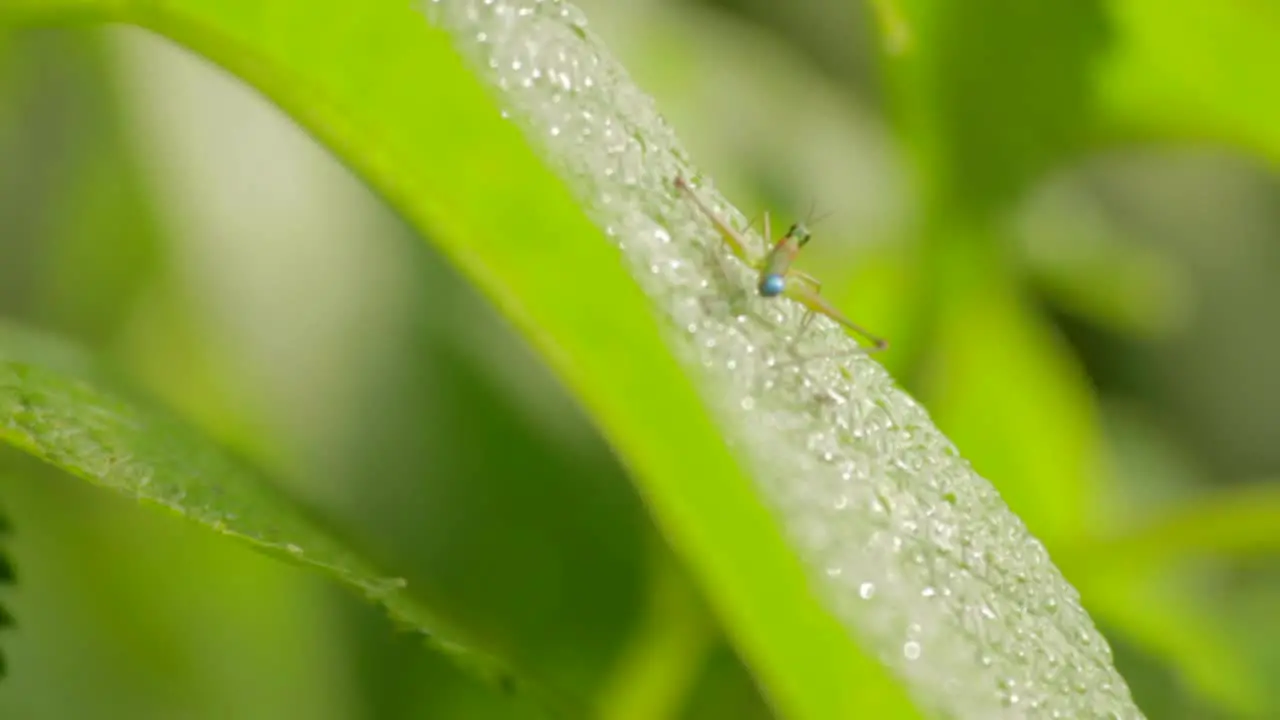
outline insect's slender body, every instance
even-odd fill
[[[809,240],[809,234],[803,225],[796,224],[783,236],[777,241],[764,257],[758,287],[759,293],[765,297],[774,297],[785,293],[787,275],[792,271],[791,266],[802,248]]]
[[[850,320],[820,295],[821,283],[816,279],[792,267],[801,250],[812,239],[808,229],[801,223],[795,224],[763,254],[754,252],[743,235],[733,228],[704,203],[682,177],[676,177],[675,184],[715,226],[733,253],[759,273],[757,289],[760,295],[767,298],[786,296],[804,305],[809,311],[802,323],[802,331],[812,319],[814,313],[821,313],[872,343],[871,351],[884,350],[888,345],[887,341],[873,334]],[[763,214],[764,236],[767,241],[771,234],[769,214]]]

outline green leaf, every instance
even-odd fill
[[[938,321],[931,374],[925,379],[936,417],[979,470],[992,478],[1004,497],[1036,533],[1054,548],[1083,534],[1091,521],[1088,511],[1097,495],[1096,478],[1101,468],[1097,411],[1087,377],[1062,339],[1019,293],[1013,280],[990,267],[990,261],[968,253],[962,240],[949,260],[949,281]]]
[[[1071,187],[1061,183],[1042,189],[1020,215],[1017,229],[1025,263],[1039,290],[1059,307],[1093,323],[1121,333],[1143,337],[1158,337],[1187,326],[1191,304],[1188,278],[1165,252],[1132,241],[1085,193],[1073,192]]]
[[[1166,3],[1159,0],[1122,0],[1109,4],[1117,40],[1099,75],[1098,108],[1103,129],[1113,134],[1218,141],[1256,152],[1273,163],[1280,161],[1280,132],[1274,120],[1280,112],[1280,94],[1274,90],[1274,69],[1280,61],[1280,6],[1270,2]]]
[[[1273,482],[1263,482],[1218,491],[1140,521],[1134,522],[1124,529],[1067,549],[1062,561],[1065,567],[1078,567],[1089,572],[1122,572],[1123,568],[1136,567],[1167,569],[1197,557],[1211,555],[1247,556],[1270,555],[1280,552],[1280,488]]]
[[[0,303],[32,312],[44,324],[98,340],[117,329],[157,267],[157,237],[140,181],[113,113],[101,43],[67,34],[44,33],[7,39],[0,35],[0,159],[0,188],[0,225],[7,243],[30,249],[0,267]]]
[[[1211,619],[1223,613],[1204,609],[1209,598],[1197,600],[1187,587],[1171,587],[1167,579],[1185,573],[1195,559],[1207,556],[1272,556],[1280,550],[1280,489],[1269,483],[1260,483],[1221,491],[1161,512],[1099,538],[1066,547],[1055,555],[1079,587],[1092,612],[1105,623],[1128,636],[1129,642],[1164,660],[1204,696],[1247,716],[1262,716],[1267,693],[1261,677],[1240,658],[1236,648],[1224,639],[1225,631]]]
[[[10,531],[10,524],[2,506],[0,508],[0,590],[6,590],[14,584],[16,579],[16,573],[11,560],[5,551],[4,542]],[[6,630],[16,624],[15,619],[0,601],[0,631]],[[7,674],[7,661],[1,645],[0,647],[0,680]]]
[[[1120,567],[1109,564],[1102,572],[1078,573],[1082,595],[1099,620],[1125,636],[1129,642],[1169,665],[1185,683],[1201,695],[1242,717],[1264,717],[1267,691],[1257,669],[1244,660],[1230,641],[1227,628],[1221,625],[1221,613],[1206,608],[1204,600],[1195,597],[1194,589],[1183,583],[1170,582],[1156,570],[1135,572],[1133,565]]]
[[[890,56],[901,110],[934,200],[987,209],[1006,204],[1047,170],[1116,138],[1153,138],[1211,140],[1254,151],[1274,162],[1280,159],[1280,134],[1273,120],[1280,111],[1280,93],[1271,92],[1271,70],[1280,60],[1280,8],[1269,2],[1183,3],[1173,6],[1158,0],[1122,0],[1115,2],[1056,0],[1016,5],[993,0],[903,0],[898,4],[877,0],[890,51],[902,27],[910,27],[912,43]]]
[[[1002,0],[902,0],[901,9],[914,33],[909,51],[890,57],[890,71],[902,123],[913,149],[925,195],[931,205],[983,215],[1009,206],[1037,179],[1075,151],[1085,150],[1093,116],[1094,72],[1108,45],[1107,17],[1099,0],[1043,0],[1031,3],[1013,3]]]
[[[722,244],[670,183],[677,173],[698,179],[683,150],[652,105],[588,32],[576,10],[564,3],[454,1],[432,5],[432,15],[451,35],[433,29],[398,0],[355,5],[335,0],[225,1],[7,0],[7,6],[52,21],[77,13],[147,26],[212,59],[268,95],[360,173],[467,274],[535,345],[598,423],[631,471],[659,526],[700,583],[713,608],[782,715],[803,718],[911,716],[914,712],[881,665],[862,655],[852,639],[875,651],[926,710],[956,716],[988,716],[1023,702],[1070,716],[1139,716],[1095,629],[1043,549],[909,398],[832,323],[820,319],[797,346],[791,340],[802,314],[795,304],[753,298],[745,270],[725,258]],[[513,123],[506,123],[455,52],[485,78]],[[569,187],[540,165],[518,130],[523,130]],[[755,484],[739,473],[727,443],[750,465]],[[582,216],[583,209],[616,241],[610,246]],[[704,190],[733,222],[743,218]]]
[[[402,3],[276,2],[93,3],[5,1],[0,14],[32,22],[70,21],[85,12],[98,19],[131,21],[178,40],[237,73],[287,109],[357,169],[471,277],[539,349],[590,410],[634,472],[649,483],[643,488],[667,534],[701,575],[705,589],[775,702],[795,717],[839,717],[859,709],[905,707],[896,684],[882,679],[878,664],[864,658],[809,590],[802,568],[729,455],[690,384],[660,340],[649,306],[563,187],[536,160],[516,130],[501,118],[475,78],[462,67],[447,38]],[[209,493],[223,481],[208,477]],[[850,678],[869,678],[860,688]],[[577,276],[567,284],[566,267]]]
[[[279,559],[323,571],[385,606],[392,618],[431,637],[437,646],[494,679],[511,678],[511,670],[496,658],[489,657],[405,591],[403,579],[385,576],[342,544],[291,500],[253,469],[216,447],[187,425],[124,389],[121,383],[74,348],[4,323],[0,325],[0,441],[100,486],[168,510]]]

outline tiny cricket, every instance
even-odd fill
[[[762,297],[769,298],[784,296],[801,303],[808,311],[801,325],[801,334],[806,329],[816,313],[821,313],[872,344],[866,349],[871,353],[888,348],[888,342],[853,322],[820,295],[821,281],[791,266],[800,251],[811,240],[811,234],[803,223],[796,223],[768,249],[763,254],[757,253],[744,236],[733,228],[702,201],[685,179],[677,176],[674,183],[714,225],[734,254],[758,273],[757,291]],[[769,213],[763,213],[763,232],[767,242],[771,235]]]

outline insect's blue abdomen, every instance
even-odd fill
[[[783,276],[779,274],[767,274],[761,280],[758,289],[761,296],[768,297],[774,297],[782,294],[785,288],[785,280]]]

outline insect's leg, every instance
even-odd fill
[[[818,279],[800,270],[792,268],[787,273],[788,287],[792,292],[788,294],[793,296],[798,293],[811,293],[815,298],[820,295],[821,283]],[[793,345],[798,343],[800,338],[809,327],[819,310],[815,310],[810,304],[801,302],[806,306],[807,311],[801,321],[800,328],[793,341]],[[809,287],[796,288],[791,281],[797,281]]]
[[[762,256],[753,252],[744,236],[734,229],[709,207],[702,200],[687,182],[681,177],[677,176],[674,182],[676,187],[686,194],[703,215],[707,217],[717,229],[726,243],[739,258],[753,267],[760,267]]]
[[[820,294],[822,285],[820,280],[798,269],[793,268],[788,271],[788,281],[796,280],[806,284],[812,292],[816,295]],[[794,345],[798,345],[800,339],[803,334],[809,327],[815,316],[815,311],[810,308],[803,318],[799,329],[792,343]]]
[[[805,314],[800,324],[800,328],[795,337],[792,344],[798,344],[800,338],[803,334],[810,326],[816,314],[811,308]]]
[[[821,281],[814,277],[798,269],[791,268],[788,273],[788,279],[795,279],[808,284],[814,293],[820,293],[822,285]]]
[[[883,339],[850,320],[824,298],[800,276],[798,283],[789,283],[785,292],[787,296],[799,302],[811,311],[804,322],[805,327],[812,318],[812,313],[820,313],[828,317],[872,343],[868,351],[880,351],[888,347],[888,341]]]

